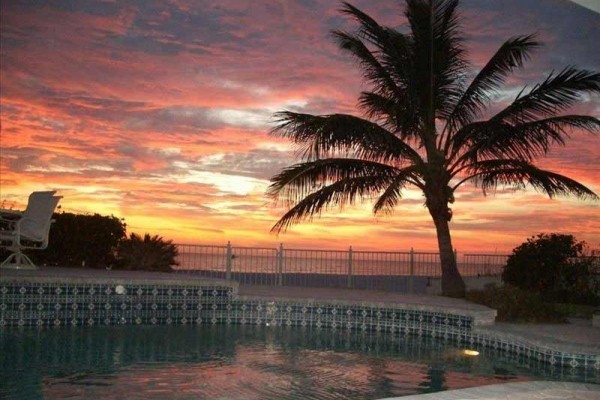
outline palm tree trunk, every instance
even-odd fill
[[[433,215],[434,223],[436,227],[442,272],[442,293],[444,296],[457,297],[464,297],[465,293],[465,284],[458,270],[455,256],[451,240],[448,220],[446,215]]]

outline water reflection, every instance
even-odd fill
[[[519,360],[497,354],[491,357],[484,351],[477,357],[466,356],[463,350],[438,340],[373,332],[337,331],[294,328],[239,326],[118,326],[120,327],[64,328],[48,330],[0,330],[0,398],[101,398],[108,399],[137,398],[152,399],[175,398],[298,399],[369,399],[439,391],[510,381],[556,377],[562,370],[546,370],[540,366],[519,364]],[[597,382],[597,376],[579,376],[575,380]]]

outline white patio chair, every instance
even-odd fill
[[[49,232],[52,221],[52,215],[62,196],[55,196],[55,191],[47,192],[33,192],[29,197],[28,204],[24,212],[20,213],[11,213],[0,217],[0,246],[7,249],[12,253],[0,264],[0,268],[21,269],[38,269],[35,265],[22,251],[25,249],[45,249],[48,245]]]

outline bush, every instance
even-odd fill
[[[140,270],[170,272],[172,270],[171,266],[178,265],[176,259],[178,252],[176,245],[169,240],[164,240],[159,235],[151,236],[147,233],[142,237],[132,232],[129,239],[122,240],[119,246],[118,251],[119,262],[117,265],[118,268],[130,270]]]
[[[28,253],[36,264],[56,265],[67,267],[79,267],[84,266],[94,268],[104,268],[115,263],[115,251],[120,241],[126,237],[125,231],[126,227],[122,220],[113,216],[102,216],[98,214],[90,215],[83,215],[68,213],[60,213],[53,216],[55,222],[51,225],[49,237],[49,245],[47,249],[40,251],[32,251]]]
[[[566,322],[565,316],[565,312],[559,310],[552,304],[545,303],[540,295],[534,292],[526,291],[510,285],[505,285],[501,287],[489,286],[482,290],[475,290],[467,292],[465,300],[484,305],[497,310],[498,314],[496,320],[500,322],[512,322],[561,323]]]
[[[554,306],[558,311],[566,315],[571,318],[591,319],[597,307],[590,305],[586,305],[567,303],[555,303]]]
[[[586,304],[598,304],[600,300],[598,282],[593,275],[591,259],[583,256],[586,248],[585,242],[578,242],[573,235],[551,234],[542,234],[530,238],[524,243],[514,249],[512,254],[508,259],[502,277],[503,282],[519,287],[524,290],[532,291],[540,294],[545,301]]]
[[[175,259],[178,254],[176,246],[170,241],[165,241],[162,237],[146,234],[143,238],[133,233],[127,239],[126,232],[126,226],[123,220],[113,216],[85,215],[67,213],[53,214],[54,221],[50,229],[48,249],[42,250],[32,250],[26,252],[37,265],[51,265],[65,267],[78,267],[101,268],[112,267],[119,269],[161,271],[171,271],[171,265],[178,265]],[[10,253],[2,247],[0,251],[0,261],[4,260]]]

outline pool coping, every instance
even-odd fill
[[[474,331],[480,334],[485,335],[492,336],[502,340],[519,341],[532,347],[536,347],[541,351],[559,351],[567,353],[573,353],[577,352],[592,355],[600,355],[600,329],[596,328],[590,329],[598,338],[598,342],[594,345],[579,343],[574,344],[570,342],[553,338],[538,336],[533,332],[527,332],[531,337],[526,337],[524,332],[511,332],[510,329],[503,329],[503,325],[515,325],[513,324],[499,324],[494,326],[484,327],[477,327]],[[524,329],[534,330],[536,326],[535,324],[523,324]],[[573,329],[582,329],[582,327],[573,326]]]
[[[467,316],[472,318],[474,327],[493,325],[497,311],[486,307],[479,309],[466,307],[462,308],[454,306],[435,305],[405,301],[400,302],[396,301],[380,301],[358,300],[339,299],[315,297],[309,295],[303,297],[293,296],[254,294],[245,294],[247,288],[242,286],[237,296],[240,300],[259,301],[292,302],[302,301],[311,304],[315,304],[347,306],[355,305],[361,307],[400,309],[431,312],[433,313],[438,312],[449,314]]]
[[[42,267],[36,270],[14,269],[6,269],[0,270],[0,282],[28,282],[53,283],[58,281],[66,283],[80,283],[101,284],[105,283],[118,284],[134,284],[147,285],[159,283],[161,284],[179,286],[190,285],[203,285],[201,284],[213,285],[217,284],[231,288],[234,295],[238,293],[239,283],[235,281],[228,281],[222,279],[189,275],[182,276],[174,273],[118,270],[88,269],[53,267]]]
[[[584,383],[546,381],[529,381],[527,382],[518,382],[488,385],[463,389],[443,391],[434,393],[413,395],[398,397],[389,397],[378,400],[467,400],[471,399],[486,400],[507,400],[554,399],[589,400],[594,400],[600,397],[600,385]]]

